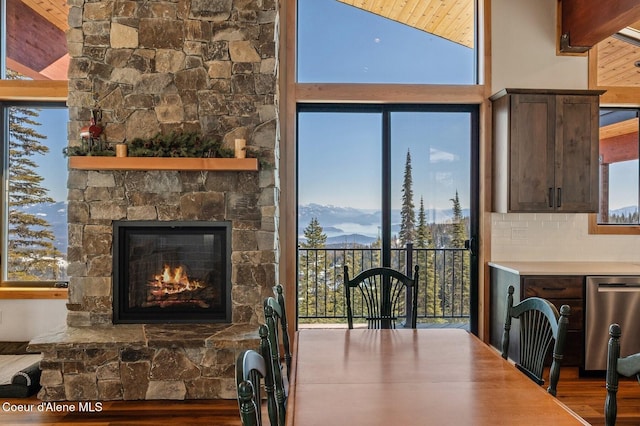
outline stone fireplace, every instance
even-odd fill
[[[230,239],[230,222],[132,221],[115,221],[113,227],[113,324],[136,323],[186,323],[231,322]]]
[[[69,145],[80,145],[80,129],[88,123],[93,109],[100,107],[106,142],[113,144],[175,131],[193,131],[215,136],[231,148],[236,137],[247,140],[247,146],[263,153],[258,171],[224,171],[153,169],[70,169],[68,181],[69,291],[67,326],[31,340],[29,350],[43,352],[40,400],[197,399],[235,398],[234,361],[240,350],[258,346],[257,326],[262,320],[262,300],[271,293],[278,276],[278,182],[277,45],[277,2],[273,0],[188,0],[177,2],[80,1],[70,4],[68,42],[70,56],[69,83]],[[140,266],[150,248],[139,242],[140,259],[129,253],[129,266],[113,257],[119,255],[119,229],[142,223],[159,225],[188,224],[194,228],[224,223],[228,228],[228,258],[211,262],[227,264],[228,287],[220,286],[227,294],[204,298],[228,302],[219,318],[183,318],[166,321],[149,320],[145,313],[129,323],[113,313],[125,299],[113,284]],[[206,273],[196,272],[194,278],[207,281]],[[178,310],[198,304],[192,299]],[[188,264],[189,273],[200,266]]]

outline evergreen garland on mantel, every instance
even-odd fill
[[[163,134],[159,133],[150,139],[136,138],[130,141],[125,141],[129,157],[177,157],[200,158],[234,158],[234,150],[223,147],[221,142],[210,137],[204,136],[200,134],[192,132],[180,133],[172,132],[168,134]],[[113,145],[99,150],[97,149],[89,150],[84,144],[81,146],[71,146],[63,149],[64,156],[115,156],[115,150]]]
[[[168,134],[159,133],[150,139],[136,138],[130,141],[126,141],[128,157],[201,158],[235,158],[234,149],[225,148],[220,141],[198,133],[190,132],[182,133],[172,132]],[[64,148],[62,153],[66,156],[115,156],[115,146],[108,146],[100,150],[96,149],[89,151],[84,143],[82,146],[73,146]],[[256,158],[261,168],[271,167],[265,159],[262,151],[246,147],[246,158]]]
[[[135,157],[180,157],[203,158],[234,158],[234,150],[223,147],[221,142],[210,137],[206,137],[196,133],[177,133],[173,132],[165,135],[159,133],[151,139],[136,138],[127,143],[128,156]]]

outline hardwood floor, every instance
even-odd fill
[[[86,425],[97,426],[120,425],[140,425],[169,426],[174,425],[189,426],[193,425],[224,426],[241,426],[237,402],[232,400],[148,401],[115,401],[103,402],[101,408],[93,404],[94,412],[79,412],[81,408],[79,402],[64,402],[54,403],[61,409],[67,409],[67,412],[39,412],[37,408],[42,402],[34,398],[27,399],[5,399],[0,405],[0,424],[4,426],[9,425]],[[7,403],[29,407],[33,406],[33,412],[8,412]],[[46,408],[56,409],[53,405],[45,405]],[[75,408],[75,412],[68,411]]]
[[[561,377],[558,385],[557,398],[594,426],[604,425],[604,403],[606,395],[605,380],[604,376],[600,377],[579,377],[577,368],[564,367],[561,371]],[[640,385],[637,379],[633,378],[629,379],[621,377],[619,381],[617,426],[640,425]]]
[[[95,412],[78,412],[80,408],[79,403],[57,403],[59,408],[75,408],[76,412],[37,412],[37,406],[42,402],[34,398],[27,399],[0,399],[0,425],[86,425],[97,426],[120,425],[189,426],[193,425],[226,426],[240,426],[237,402],[233,400],[213,401],[115,401],[103,402],[100,412],[94,402],[91,407]],[[558,389],[558,398],[586,420],[594,425],[604,425],[603,408],[606,391],[603,377],[578,378],[578,370],[564,367],[562,371]],[[640,385],[636,379],[621,379],[618,396],[618,426],[640,425]],[[34,407],[32,412],[13,412],[8,409],[7,404],[25,407]]]

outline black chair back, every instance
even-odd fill
[[[606,388],[607,392],[604,409],[605,415],[605,426],[615,426],[617,415],[617,395],[620,375],[627,377],[636,376],[640,384],[640,353],[633,354],[625,357],[620,357],[620,345],[621,329],[618,324],[611,324],[609,327],[609,334],[608,353],[606,377]]]
[[[550,367],[548,392],[555,396],[557,392],[557,385],[559,377],[570,311],[570,306],[562,305],[559,313],[553,304],[544,299],[536,297],[529,297],[514,306],[513,301],[514,287],[509,285],[507,303],[507,312],[502,340],[502,356],[507,360],[509,347],[512,318],[520,319],[520,359],[516,366],[539,385],[544,384],[543,374],[545,361],[552,342],[554,342],[552,356],[552,362]]]
[[[358,305],[364,312],[368,328],[372,329],[387,328],[396,328],[396,323],[402,315],[406,316],[407,326],[411,328],[417,328],[417,299],[418,293],[417,284],[419,280],[419,268],[416,264],[412,278],[396,270],[385,267],[374,268],[363,271],[351,279],[349,275],[348,266],[344,265],[344,281],[347,313],[348,327],[353,329],[354,309]]]

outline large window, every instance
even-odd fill
[[[2,113],[3,142],[2,146],[4,178],[2,188],[4,194],[3,219],[2,281],[19,283],[54,282],[66,280],[67,223],[66,184],[67,174],[62,150],[67,145],[66,126],[68,119],[68,109],[62,104],[40,104],[30,102],[26,103],[4,103],[0,105]]]
[[[282,197],[282,210],[298,209],[297,221],[282,217],[287,241],[284,254],[286,282],[296,283],[298,318],[319,322],[340,314],[339,299],[330,296],[340,290],[341,264],[362,268],[375,262],[401,269],[412,262],[402,256],[415,254],[415,262],[422,262],[421,277],[425,282],[418,295],[424,299],[418,314],[428,318],[469,321],[471,332],[478,333],[478,253],[477,246],[479,201],[477,144],[479,127],[477,117],[485,96],[483,85],[486,70],[482,48],[485,38],[477,35],[486,32],[478,17],[483,16],[485,3],[474,0],[433,1],[323,0],[289,0],[286,17],[287,39],[296,43],[285,45],[285,60],[287,103],[284,116],[286,144],[282,144],[283,161],[297,171],[284,177],[284,194],[297,194],[297,198]],[[414,252],[406,242],[414,240]],[[323,245],[334,252],[315,248]],[[287,36],[295,28],[295,38]],[[289,238],[298,235],[296,244]]]
[[[67,144],[68,110],[65,103],[68,85],[67,74],[69,59],[65,33],[68,29],[68,6],[66,2],[26,2],[19,0],[0,0],[0,77],[3,81],[0,90],[0,146],[2,178],[1,188],[0,231],[1,285],[49,285],[66,280],[67,220],[67,166],[62,151]]]
[[[477,84],[475,0],[463,0],[443,2],[417,1],[390,2],[343,0],[298,0],[298,22],[305,24],[298,26],[297,81],[303,83],[392,83],[415,84]]]
[[[640,114],[640,109],[634,108],[601,108],[600,120],[600,207],[596,221],[600,225],[640,225],[640,219],[638,214],[640,202],[639,170],[638,118]]]
[[[637,23],[623,29],[594,46],[589,52],[589,68],[596,71],[589,73],[589,88],[607,90],[601,95],[600,102],[607,108],[601,108],[600,133],[600,207],[598,213],[589,216],[589,234],[605,234],[636,235],[640,234],[640,221],[638,217],[640,190],[639,186],[640,166],[638,160],[638,117],[640,109],[625,107],[629,105],[637,105],[640,97],[640,75],[637,71],[638,57],[640,50],[640,29]]]
[[[420,322],[474,323],[475,319],[471,313],[473,284],[470,272],[476,265],[468,242],[477,236],[477,182],[472,175],[477,163],[477,108],[473,106],[431,105],[373,105],[307,104],[298,106],[298,236],[299,252],[298,285],[299,319],[303,322],[340,321],[344,316],[343,304],[342,266],[347,265],[354,275],[369,267],[386,266],[403,271],[415,264],[420,268],[418,316]]]

